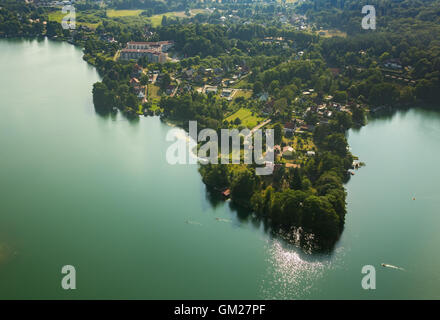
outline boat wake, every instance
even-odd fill
[[[202,226],[202,224],[196,221],[194,221],[186,220],[185,223],[193,225],[197,225]]]

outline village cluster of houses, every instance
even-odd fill
[[[142,85],[139,79],[143,74],[144,72],[142,67],[137,64],[133,67],[133,70],[131,74],[130,85],[133,89],[138,98],[142,100],[142,104],[143,103],[147,101],[146,92],[146,86]]]
[[[383,63],[384,67],[394,69],[401,69],[403,68],[399,59],[391,59],[387,60]]]
[[[143,57],[147,57],[147,60],[152,63],[165,63],[168,59],[168,55],[167,51],[174,45],[174,41],[160,41],[158,42],[128,42],[127,47],[121,50],[120,59],[123,60],[136,60]]]
[[[75,0],[54,1],[47,0],[26,0],[26,3],[33,3],[38,6],[45,7],[55,7],[73,5],[75,2]]]
[[[316,125],[321,124],[328,123],[335,113],[336,112],[344,112],[351,113],[349,106],[338,103],[328,101],[319,105],[315,105],[306,109],[305,113],[298,117],[294,117],[289,121],[283,124],[283,131],[286,136],[292,136],[296,134],[312,133],[314,130]],[[303,120],[306,116],[307,113],[315,113],[318,120],[316,124],[308,124]],[[267,103],[265,108],[270,108],[272,100]],[[283,154],[285,150],[280,150],[280,154]],[[271,110],[264,109],[268,112],[271,112]]]
[[[242,66],[236,65],[233,71],[228,68],[227,69],[219,68],[209,68],[199,67],[198,69],[192,68],[188,68],[182,71],[180,75],[183,79],[191,83],[206,85],[212,86],[213,87],[217,86],[228,87],[233,85],[240,79],[250,73],[250,70],[247,66],[243,65]]]
[[[288,159],[293,159],[294,155],[296,151],[292,146],[287,145],[285,146],[275,145],[274,148],[274,152],[275,156],[278,156],[282,158]],[[305,154],[307,157],[311,157],[316,155],[315,151],[311,150],[307,150]],[[299,165],[297,164],[290,163],[286,163],[286,167],[299,167]]]
[[[276,15],[275,19],[284,24],[289,24],[297,30],[305,30],[309,28],[309,25],[307,21],[307,17],[305,15],[295,14],[287,14],[279,12]],[[228,13],[221,16],[215,20],[211,20],[211,23],[216,23],[220,24],[225,25],[229,23],[242,23],[243,25],[250,24],[255,22],[252,16],[246,17],[240,16],[239,10],[233,10]],[[210,8],[206,7],[205,11],[210,14],[214,13],[216,9],[215,7]],[[261,25],[266,26],[266,24],[264,23]]]
[[[286,15],[281,15],[280,20],[283,24],[289,23],[293,26],[294,26],[296,30],[303,30],[303,31],[309,28],[309,25],[307,21],[307,17],[305,15],[293,14],[292,16],[288,17],[284,16]]]
[[[283,37],[265,37],[262,41],[263,44],[269,44],[276,45],[283,48],[284,49],[295,48],[295,46],[294,41],[290,40],[287,40]]]
[[[234,96],[241,89],[228,88],[227,86],[231,85],[236,81],[229,79],[223,79],[225,72],[222,68],[213,68],[215,69],[201,67],[197,69],[188,68],[175,74],[176,79],[163,91],[167,95],[173,96],[176,94],[183,94],[192,90],[195,83],[204,85],[197,90],[201,93],[208,94],[218,94],[222,97],[230,101],[232,100]],[[160,82],[163,75],[159,70],[149,70],[145,73],[142,67],[136,64],[131,75],[130,84],[134,90],[139,99],[146,101],[146,87],[142,86],[139,79],[144,75],[148,76],[148,83],[155,84]],[[238,79],[249,72],[249,68],[237,66],[237,71],[231,76],[235,79]]]
[[[146,71],[139,65],[135,63],[133,70],[131,74],[130,85],[133,89],[138,98],[142,100],[142,103],[147,102],[148,86],[141,84],[140,78],[146,75],[148,78],[148,82],[152,84],[156,84],[156,82],[160,82],[164,74],[157,70],[150,70]],[[177,84],[170,84],[164,91],[165,95],[173,96],[177,94],[182,94],[191,90],[193,88],[188,84],[179,85],[181,80],[176,80]]]
[[[416,81],[411,79],[410,75],[409,77],[409,72],[410,72],[412,68],[411,66],[403,67],[402,62],[401,64],[400,59],[390,59],[383,62],[383,67],[388,69],[393,70],[391,73],[386,70],[384,70],[385,74],[384,75],[387,80],[395,81],[415,85]]]
[[[301,114],[295,115],[290,121],[283,123],[283,131],[285,136],[292,138],[297,135],[307,136],[314,132],[316,125],[329,122],[336,112],[344,112],[351,113],[351,109],[349,105],[333,102],[333,96],[327,96],[322,104],[316,104],[308,108]],[[292,167],[296,168],[300,167],[300,164],[294,163],[296,151],[292,145],[274,145],[274,152],[276,156],[283,159],[283,163],[276,163],[272,166],[282,165],[286,167]],[[264,106],[263,113],[268,116],[274,113],[274,100],[268,100]],[[317,120],[316,124],[307,124],[305,120],[307,113],[313,113],[317,115]],[[315,151],[311,149],[304,151],[304,155],[307,157],[312,157],[316,155]],[[307,95],[315,91],[312,89],[308,89],[302,93]],[[266,94],[263,93],[260,97]],[[358,107],[362,106],[356,105]]]

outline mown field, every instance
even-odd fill
[[[76,17],[75,21],[76,25],[81,25],[86,26],[91,28],[95,28],[99,25],[100,21],[100,18],[96,16],[92,13],[84,12],[80,12],[76,11]],[[54,11],[49,13],[48,15],[49,21],[54,21],[60,23],[61,23],[62,20],[67,14],[62,13],[60,9],[59,11]]]
[[[238,90],[234,96],[234,100],[238,98],[238,97],[242,97],[246,99],[247,99],[251,98],[252,94],[252,90]]]
[[[109,9],[106,11],[107,17],[111,18],[118,17],[135,16],[139,16],[142,12],[144,10],[121,10]]]
[[[163,16],[170,17],[188,18],[197,15],[197,14],[206,12],[206,10],[204,9],[194,9],[190,11],[190,16],[187,16],[184,11],[169,12],[161,14],[154,15],[148,18],[148,19],[153,26],[156,27],[160,25],[162,21],[163,17]]]
[[[169,17],[189,18],[184,11],[170,12],[154,15],[150,17],[145,17],[140,14],[145,10],[138,9],[134,10],[128,10],[108,9],[105,11],[107,18],[116,19],[122,22],[142,24],[149,21],[154,27],[161,25],[164,16]],[[76,23],[79,25],[83,25],[92,28],[96,28],[99,24],[101,22],[104,11],[102,10],[91,10],[89,11],[76,11]],[[60,10],[49,12],[49,20],[60,23],[65,15]],[[196,14],[205,12],[205,9],[196,9],[191,11],[190,16],[195,16]]]
[[[255,127],[258,123],[264,120],[264,118],[258,116],[254,114],[255,115],[253,115],[251,110],[244,108],[240,108],[238,111],[232,114],[225,119],[227,121],[233,121],[237,118],[240,118],[241,122],[240,126],[241,125],[246,127],[251,128]]]
[[[347,37],[347,34],[344,32],[337,30],[320,30],[316,32],[322,37],[328,38],[333,37]]]
[[[161,23],[163,18],[163,16],[170,17],[174,17],[187,18],[189,17],[184,14],[186,13],[182,11],[180,12],[166,12],[168,13],[154,15],[148,18],[148,19],[154,28],[158,26],[162,24]]]

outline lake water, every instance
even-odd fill
[[[440,114],[419,110],[398,113],[392,117],[373,121],[359,131],[351,131],[349,140],[353,153],[368,165],[358,171],[348,185],[348,212],[345,231],[331,255],[307,255],[268,234],[258,220],[231,207],[229,202],[217,202],[209,197],[195,166],[171,166],[164,160],[168,144],[165,137],[170,128],[154,116],[131,123],[122,117],[101,117],[94,112],[91,92],[93,83],[99,80],[97,72],[83,61],[81,50],[68,44],[41,40],[0,40],[0,298],[167,299],[314,299],[440,298],[440,258],[438,254],[440,215],[440,199],[437,185],[440,175],[437,165],[440,154]],[[77,290],[64,291],[61,287],[61,268],[65,265],[74,265],[77,273]],[[375,265],[377,272],[377,290],[364,291],[361,286],[363,265]],[[381,268],[381,262],[403,267],[405,271]]]

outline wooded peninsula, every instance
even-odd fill
[[[141,116],[157,115],[186,129],[189,121],[197,121],[199,129],[252,129],[261,124],[275,131],[275,150],[274,173],[268,177],[255,175],[256,165],[231,165],[211,164],[198,166],[202,179],[210,191],[230,198],[233,203],[261,217],[275,234],[308,250],[331,250],[343,231],[346,213],[346,193],[344,185],[362,164],[350,151],[346,137],[347,129],[366,125],[369,115],[395,109],[439,105],[440,91],[440,0],[369,0],[308,0],[299,2],[249,1],[223,1],[219,3],[176,0],[160,1],[156,0],[60,1],[26,1],[0,0],[0,38],[27,37],[66,41],[84,49],[84,60],[96,67],[102,78],[92,89],[95,109],[101,116],[120,112],[133,122]],[[374,31],[362,29],[362,7],[367,4],[376,7],[377,27]],[[68,4],[76,8],[76,27],[63,30],[61,8]]]

